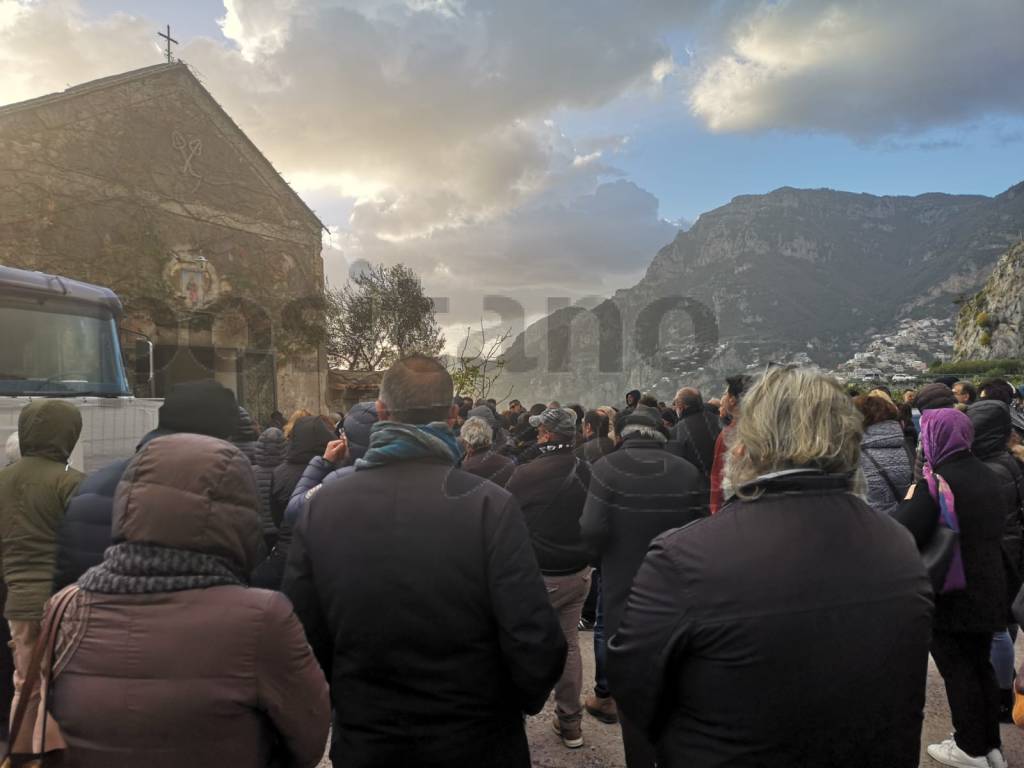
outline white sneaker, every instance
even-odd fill
[[[988,753],[987,758],[990,768],[1008,768],[1008,764],[1003,755],[999,749],[993,749]]]
[[[927,749],[928,755],[941,764],[955,768],[992,768],[988,757],[972,757],[958,747],[954,739],[950,738],[938,744],[929,745]]]

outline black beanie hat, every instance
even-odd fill
[[[914,406],[922,412],[926,410],[944,408],[953,408],[956,404],[956,400],[952,391],[949,387],[942,383],[932,383],[921,388],[914,400]]]
[[[200,434],[227,440],[237,431],[239,420],[239,411],[234,393],[218,382],[210,380],[182,383],[173,386],[159,410],[159,430]]]

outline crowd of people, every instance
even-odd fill
[[[1023,394],[1005,381],[936,381],[913,391],[853,391],[812,367],[770,366],[762,375],[729,377],[717,399],[685,385],[669,404],[633,389],[618,406],[507,403],[456,396],[449,373],[436,359],[415,355],[397,361],[383,376],[378,399],[332,416],[274,413],[262,431],[229,390],[212,380],[175,386],[134,456],[85,477],[67,465],[83,423],[71,402],[37,399],[23,410],[0,477],[0,553],[10,654],[0,660],[0,717],[15,755],[61,752],[68,766],[317,766],[330,736],[330,758],[340,768],[407,766],[527,768],[531,754],[523,722],[555,697],[550,734],[570,750],[584,746],[588,729],[620,726],[628,767],[805,766],[908,768],[918,765],[929,652],[945,683],[955,734],[926,750],[937,763],[962,768],[1003,768],[999,723],[1024,720],[1014,657],[1024,559]],[[593,630],[595,680],[585,691],[579,632]]]

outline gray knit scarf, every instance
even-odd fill
[[[82,590],[107,594],[149,594],[180,591],[226,585],[240,585],[244,583],[223,558],[208,554],[148,544],[125,542],[110,547],[105,551],[103,563],[89,569],[77,582]]]

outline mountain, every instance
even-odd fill
[[[589,313],[577,308],[562,309],[528,328],[513,344],[507,358],[507,379],[520,399],[618,403],[629,388],[654,391],[668,401],[681,381],[719,388],[724,375],[765,366],[769,361],[808,360],[828,368],[849,357],[871,336],[907,318],[951,318],[956,298],[975,291],[986,280],[997,259],[1024,231],[1024,181],[996,197],[932,193],[915,196],[876,196],[823,189],[807,190],[785,187],[763,195],[744,195],[704,215],[657,253],[640,283],[613,296]]]
[[[961,359],[1024,358],[1024,238],[1002,256],[982,289],[969,300],[964,302],[958,315],[954,346],[955,355]]]

